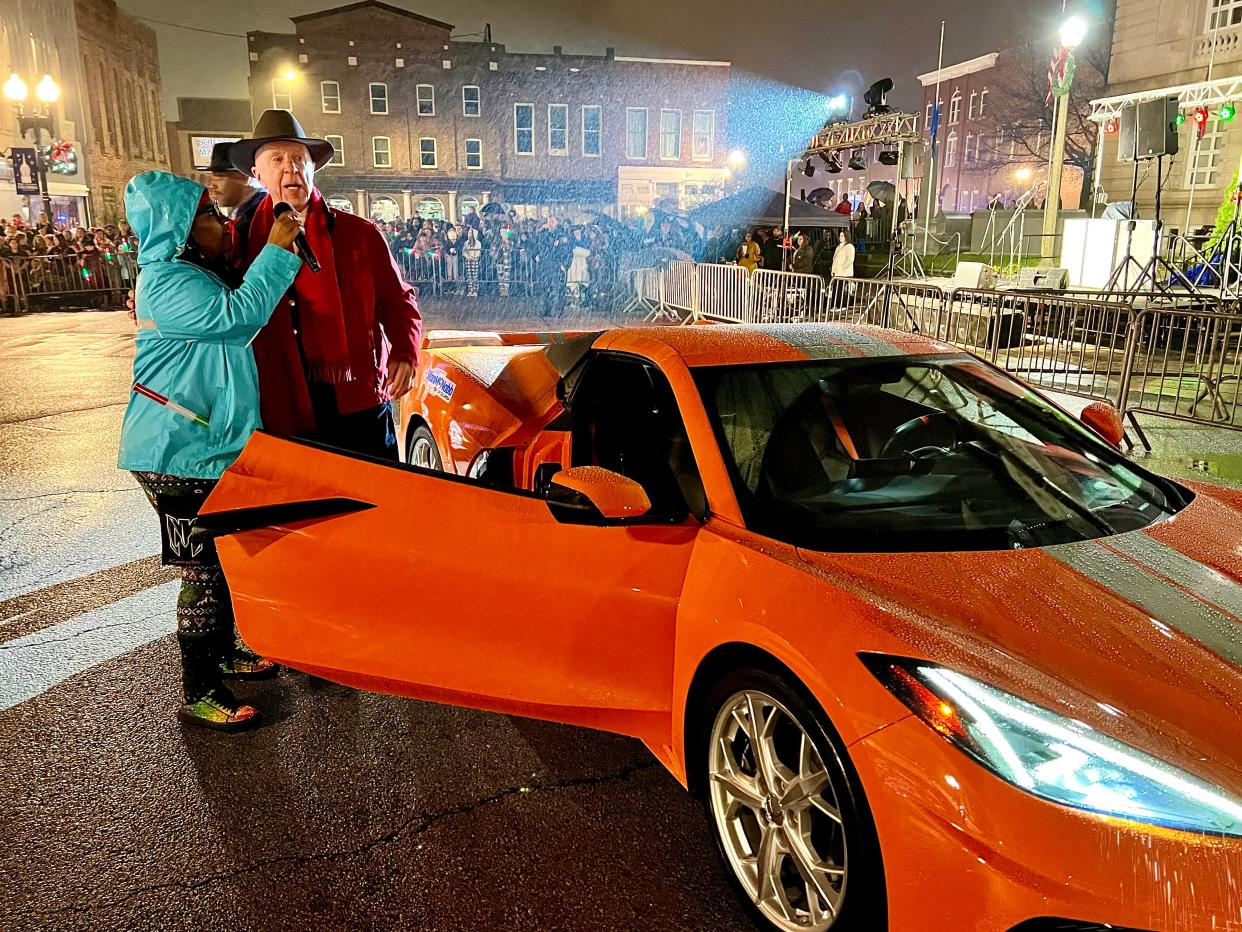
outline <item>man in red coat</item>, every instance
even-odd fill
[[[235,167],[257,178],[269,195],[234,231],[236,258],[243,271],[258,254],[275,219],[275,205],[286,202],[303,217],[307,241],[321,268],[316,273],[306,264],[254,343],[264,429],[281,436],[297,436],[378,458],[399,459],[391,403],[410,390],[421,336],[421,320],[412,289],[402,279],[382,234],[369,220],[330,208],[314,184],[314,172],[333,158],[333,147],[325,140],[308,138],[291,112],[268,109],[256,124],[253,138],[234,142],[228,156]]]

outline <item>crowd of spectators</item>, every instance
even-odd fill
[[[120,252],[137,251],[137,239],[126,222],[90,228],[55,224],[49,220],[45,213],[40,213],[36,222],[32,224],[25,222],[19,213],[6,220],[0,220],[0,259],[58,256],[90,257],[97,256],[111,256]]]

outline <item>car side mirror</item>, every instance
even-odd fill
[[[1085,406],[1080,415],[1080,421],[1116,448],[1120,447],[1125,437],[1125,429],[1121,414],[1113,405],[1098,401]]]
[[[552,476],[547,495],[548,506],[557,521],[572,524],[602,524],[629,519],[641,518],[651,510],[651,504],[647,494],[639,483],[616,472],[595,466],[582,466],[563,470]]]

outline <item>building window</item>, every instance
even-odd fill
[[[389,137],[383,136],[372,137],[373,159],[373,166],[377,168],[392,168],[391,150]]]
[[[965,137],[965,143],[963,149],[963,159],[964,163],[969,164],[975,161],[972,151],[975,138],[974,134],[967,133]]]
[[[599,105],[582,106],[581,115],[581,151],[583,156],[596,157],[601,155],[601,143],[602,109]]]
[[[332,158],[327,164],[334,166],[344,166],[343,143],[343,137],[339,135],[325,135],[325,140],[331,144],[334,150]]]
[[[354,206],[347,196],[334,195],[327,198],[328,206],[336,210],[350,213],[354,213]]]
[[[420,116],[434,116],[435,112],[434,93],[434,87],[429,84],[420,84],[416,86],[417,114]]]
[[[520,103],[514,105],[514,148],[516,154],[534,154],[534,105],[527,103]]]
[[[424,197],[417,202],[415,210],[419,219],[436,221],[440,221],[444,220],[446,216],[443,202],[439,198],[433,197]]]
[[[479,198],[472,196],[468,196],[461,199],[459,203],[459,207],[462,218],[468,217],[472,211],[476,216],[479,212],[481,204]]]
[[[323,113],[340,113],[340,96],[339,83],[332,81],[321,81],[321,109]]]
[[[568,151],[568,105],[562,104],[549,104],[548,109],[548,149],[550,155],[566,155]]]
[[[388,104],[388,95],[386,83],[372,83],[369,85],[370,107],[370,114],[385,115],[389,113]]]
[[[463,87],[463,116],[476,118],[481,116],[481,104],[480,89],[478,86],[468,85]]]
[[[949,125],[957,125],[960,121],[960,113],[962,96],[959,89],[955,89],[950,101],[948,121]]]
[[[482,170],[482,140],[475,138],[465,139],[465,167],[470,170]]]
[[[931,131],[932,117],[932,104],[930,101],[926,104],[925,111],[925,124],[928,130],[929,136]]]
[[[419,150],[420,168],[425,169],[436,169],[438,166],[437,149],[437,142],[435,138],[431,137],[421,137],[419,141]]]
[[[661,110],[660,119],[660,159],[671,160],[681,159],[681,110]]]
[[[646,108],[627,108],[626,115],[626,152],[627,158],[636,159],[645,159],[647,155],[648,133],[648,112]]]
[[[394,198],[386,196],[378,196],[371,199],[370,213],[373,220],[387,223],[396,220],[399,215],[398,204]]]
[[[714,152],[714,111],[696,110],[693,115],[692,132],[692,157],[696,160],[712,160]]]
[[[1211,32],[1218,28],[1227,28],[1242,23],[1242,0],[1209,0],[1208,7],[1208,19],[1206,31]]]
[[[969,98],[968,111],[968,119],[973,120],[977,118],[978,91],[972,91]]]
[[[958,137],[955,130],[949,133],[947,140],[945,162],[946,167],[952,167],[956,164]]]
[[[989,91],[986,86],[979,92],[979,103],[978,114],[979,118],[984,117],[986,109],[987,97]]]
[[[1192,151],[1192,158],[1188,161],[1186,181],[1186,187],[1190,189],[1211,188],[1217,187],[1219,183],[1219,168],[1224,136],[1220,129],[1220,125],[1218,119],[1213,119],[1208,122],[1205,134],[1198,144]]]
[[[287,110],[292,111],[292,88],[290,82],[277,79],[271,81],[272,93],[272,105],[274,109]]]

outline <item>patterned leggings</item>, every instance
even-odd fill
[[[181,650],[184,693],[188,702],[223,684],[219,664],[230,656],[236,644],[230,595],[220,566],[213,554],[201,560],[182,565],[182,582],[176,609],[179,645]],[[135,477],[159,514],[157,497],[183,499],[195,514],[215,485],[215,480],[187,478],[147,472],[134,472]],[[161,526],[166,518],[160,514]]]

